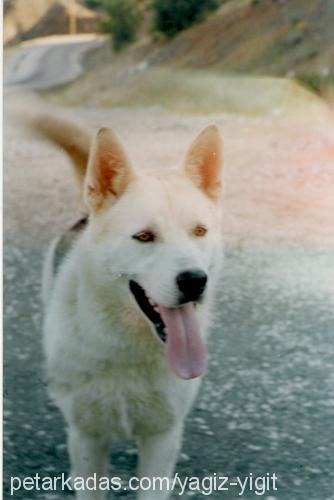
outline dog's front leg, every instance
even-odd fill
[[[108,457],[109,447],[99,439],[82,432],[72,425],[68,430],[68,443],[71,465],[71,471],[72,485],[76,490],[76,496],[77,500],[105,500],[105,492],[99,489],[99,478],[106,476],[107,470]],[[82,479],[85,484],[85,489],[82,488]],[[91,485],[88,484],[90,481]]]
[[[183,424],[179,424],[168,432],[152,436],[148,436],[140,440],[139,447],[139,474],[140,478],[150,478],[143,483],[145,487],[150,483],[156,486],[155,490],[151,489],[146,491],[140,491],[138,498],[141,500],[164,500],[168,499],[171,493],[169,490],[172,482],[170,479],[173,472],[174,468],[180,448],[182,438]],[[166,487],[168,481],[170,487]],[[160,484],[163,486],[161,489]]]

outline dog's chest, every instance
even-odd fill
[[[145,322],[129,321],[125,324],[122,316],[109,314],[92,314],[90,310],[97,311],[98,307],[92,307],[92,300],[88,308],[80,310],[80,322],[77,314],[70,316],[76,320],[72,322],[67,321],[67,329],[62,331],[61,340],[49,345],[55,347],[49,356],[49,373],[51,390],[64,412],[84,432],[95,435],[109,436],[110,440],[141,436],[163,432],[174,425],[179,418],[179,412],[183,413],[185,387],[171,372],[168,367],[163,348]],[[54,324],[50,315],[51,331]],[[58,341],[59,328],[56,332]],[[133,318],[129,313],[128,318]]]
[[[76,423],[84,432],[105,435],[109,435],[111,440],[142,436],[147,434],[164,432],[174,424],[176,416],[175,403],[172,393],[149,383],[139,376],[135,378],[126,373],[110,378],[96,378],[78,388],[73,395],[72,404],[73,417]]]

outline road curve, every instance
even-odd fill
[[[23,44],[10,58],[4,69],[4,83],[6,91],[27,90],[39,90],[46,89],[69,82],[77,78],[84,70],[82,62],[84,54],[89,50],[103,43],[104,38],[94,35],[78,36],[50,37]]]

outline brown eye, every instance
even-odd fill
[[[133,238],[139,241],[144,243],[148,242],[152,242],[155,240],[155,236],[152,232],[148,231],[141,231],[133,236]]]
[[[199,226],[196,226],[193,232],[193,234],[197,237],[203,237],[207,233],[207,229],[203,226],[197,225]]]

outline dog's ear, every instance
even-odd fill
[[[219,200],[222,193],[223,147],[222,142],[218,128],[213,125],[204,129],[194,141],[186,155],[184,164],[184,168],[187,176],[191,178],[196,185],[206,193],[209,197],[215,201]]]
[[[101,128],[98,132],[93,142],[90,153],[86,178],[85,181],[85,200],[89,207],[95,210],[101,207],[106,198],[115,199],[123,193],[131,179],[134,177],[130,162],[120,142],[112,130],[107,128]]]

